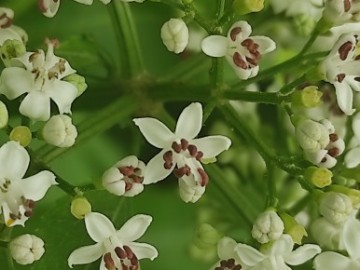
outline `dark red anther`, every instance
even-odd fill
[[[334,147],[334,148],[328,150],[328,154],[333,157],[337,157],[340,153],[340,150],[338,148]]]
[[[24,212],[24,216],[29,217],[31,217],[33,213],[32,214],[32,210],[27,210]]]
[[[196,155],[196,160],[200,161],[203,156],[204,155],[202,151],[198,151]]]
[[[205,171],[201,168],[198,168],[198,172],[201,178],[201,180],[200,185],[202,186],[206,186],[208,184],[209,180],[208,176]]]
[[[181,147],[184,152],[188,147],[189,143],[186,139],[185,139],[181,139]]]
[[[354,80],[358,82],[360,82],[360,77],[355,77]]]
[[[236,41],[236,37],[237,37],[239,33],[241,33],[242,30],[241,27],[236,27],[232,29],[231,29],[230,33],[230,37],[232,41]]]
[[[172,146],[172,148],[176,153],[180,153],[181,151],[181,145],[175,142],[173,142],[171,148]]]
[[[237,265],[232,269],[235,270],[241,270],[242,268],[243,267],[239,264]]]
[[[164,163],[164,168],[170,170],[172,168],[173,164],[172,162],[169,163],[167,162]]]
[[[354,60],[358,61],[356,60],[360,60],[360,54],[358,55],[354,58]]]
[[[233,56],[233,61],[236,66],[241,68],[243,69],[247,69],[248,67],[247,63],[243,60],[240,54],[241,53],[235,52]]]
[[[339,51],[338,49],[339,55],[341,60],[345,60],[347,57],[349,53],[353,48],[353,43],[350,41],[348,41],[346,42],[340,46]]]
[[[197,153],[197,147],[195,145],[189,144],[187,149],[188,149],[190,156],[195,157]]]
[[[114,260],[112,259],[110,251],[109,253],[106,253],[103,258],[105,263],[105,267],[109,270],[114,270],[116,269],[115,266]]]
[[[125,176],[129,176],[133,174],[134,174],[134,167],[130,166],[126,166],[124,167],[120,167],[119,169],[120,173],[121,173]]]
[[[141,177],[136,175],[131,175],[128,177],[134,181],[132,182],[138,183],[142,183],[144,178],[145,177]]]
[[[170,151],[165,152],[163,156],[163,159],[164,161],[169,163],[172,162],[173,158],[173,152],[169,150]]]
[[[125,191],[128,191],[132,189],[133,185],[134,184],[126,182],[125,185]]]
[[[351,4],[350,0],[344,0],[344,11],[347,12],[351,9]]]
[[[334,142],[338,140],[338,135],[335,133],[333,133],[329,135],[329,138],[331,142]]]
[[[139,262],[136,256],[135,257],[135,253],[134,255],[130,260],[131,264],[134,266],[138,265],[139,263]]]
[[[130,247],[127,246],[123,246],[124,249],[127,255],[127,257],[130,261],[134,256],[136,257],[132,250],[131,251]]]
[[[129,268],[129,270],[138,270],[139,269],[139,265],[138,264],[136,265],[131,265]]]
[[[227,268],[232,269],[235,265],[235,261],[232,257],[231,259],[228,259],[226,263],[226,267],[229,267]]]
[[[116,247],[115,250],[116,255],[121,259],[125,259],[126,257],[126,253],[122,248],[118,247]]]
[[[321,163],[325,163],[327,160],[327,158],[325,156],[321,161]]]
[[[258,64],[258,60],[254,58],[246,57],[247,62],[249,63],[253,66],[257,66]]]
[[[183,168],[177,168],[179,169],[174,169],[173,173],[175,174],[173,175],[177,178],[180,178],[184,176],[185,174],[183,170],[181,169]]]
[[[346,75],[344,74],[346,73],[341,73],[337,75],[337,79],[339,83],[340,82],[341,83],[344,79]]]

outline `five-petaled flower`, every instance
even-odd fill
[[[56,184],[54,174],[49,171],[42,171],[28,178],[22,179],[29,165],[30,159],[29,155],[25,149],[18,142],[10,141],[0,147],[0,214],[2,213],[7,226],[24,225],[25,221],[31,216],[36,201],[37,201],[44,197],[50,186]]]
[[[258,74],[259,68],[258,64],[263,54],[273,51],[276,47],[275,42],[267,36],[254,36],[250,37],[252,30],[250,25],[245,21],[238,21],[232,25],[226,37],[219,35],[212,35],[205,38],[202,42],[201,46],[204,53],[212,57],[225,57],[233,68],[240,79],[247,79],[255,76]]]
[[[99,270],[112,270],[131,269],[136,270],[140,269],[139,260],[144,258],[148,258],[152,260],[158,256],[157,250],[150,244],[133,242],[143,235],[152,220],[152,217],[147,215],[139,214],[129,219],[117,232],[109,219],[101,213],[91,212],[85,216],[85,223],[89,236],[97,243],[93,245],[79,248],[73,251],[68,258],[68,263],[71,268],[75,264],[85,264],[93,262],[102,256],[100,267]]]
[[[162,149],[157,155],[150,160],[145,169],[143,184],[155,183],[167,177],[173,170],[176,177],[180,179],[180,187],[183,193],[182,198],[187,202],[189,201],[194,202],[200,197],[203,192],[202,188],[206,186],[208,182],[208,177],[200,162],[208,159],[213,158],[230,147],[231,141],[227,137],[218,135],[195,139],[199,133],[202,125],[202,107],[200,103],[193,103],[186,107],[180,115],[177,123],[175,133],[171,132],[165,125],[158,120],[153,118],[140,118],[134,119],[135,124],[139,127],[146,140],[155,147]],[[190,194],[190,196],[184,194]]]
[[[71,105],[78,93],[77,88],[72,84],[61,79],[76,72],[65,59],[55,56],[54,51],[55,41],[47,41],[48,49],[46,55],[42,49],[35,52],[28,52],[21,56],[12,59],[12,66],[4,69],[1,74],[0,79],[0,93],[4,94],[10,100],[14,99],[25,93],[28,93],[21,102],[19,109],[20,113],[34,120],[47,121],[50,117],[50,98],[55,102],[59,110],[60,114],[66,113],[70,113]]]

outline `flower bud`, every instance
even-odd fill
[[[92,209],[91,205],[88,200],[84,197],[83,196],[79,196],[79,197],[74,198],[71,203],[71,211],[72,215],[78,219],[82,219],[84,218],[86,214],[90,213]]]
[[[336,185],[332,185],[329,189],[335,192],[341,193],[349,197],[352,203],[353,208],[358,209],[360,206],[360,191],[355,189],[349,188],[344,186]]]
[[[45,252],[44,248],[44,244],[43,240],[34,235],[26,234],[17,237],[11,241],[9,245],[10,253],[13,258],[18,264],[25,265],[31,264],[35,261],[39,260]]]
[[[311,228],[311,234],[312,236],[321,247],[333,250],[336,250],[340,248],[340,233],[341,231],[339,225],[333,224],[329,222],[324,218],[318,218],[312,223]]]
[[[215,228],[210,225],[206,223],[203,223],[197,228],[194,239],[194,244],[200,248],[204,249],[216,246],[218,241],[220,240],[221,236]]]
[[[25,45],[22,41],[14,39],[7,39],[2,45],[0,48],[0,56],[5,66],[7,67],[11,66],[11,59],[23,55],[26,51]]]
[[[72,74],[62,79],[72,84],[76,87],[78,91],[77,96],[79,96],[87,89],[88,85],[86,84],[85,77],[82,76],[77,74]]]
[[[295,91],[292,96],[292,106],[299,107],[310,108],[318,106],[321,102],[322,92],[317,90],[319,89],[315,86],[308,86],[301,90]]]
[[[300,122],[296,128],[296,136],[299,143],[303,150],[308,151],[318,151],[325,148],[329,144],[330,140],[329,137],[329,133],[325,126],[315,121],[307,119]]]
[[[6,106],[1,100],[0,103],[0,129],[5,127],[6,125],[7,127],[8,119],[8,111]]]
[[[137,195],[142,192],[144,188],[142,183],[144,178],[143,175],[145,168],[145,164],[135,156],[131,155],[124,158],[118,162],[104,173],[102,177],[102,183],[105,189],[111,193],[118,196],[123,196],[132,197]]]
[[[13,19],[14,15],[14,11],[11,9],[3,7],[0,7],[0,28],[7,28],[11,26],[12,24]]]
[[[243,15],[254,12],[258,12],[262,10],[264,7],[264,0],[234,0],[233,5],[233,9],[235,13],[239,15]]]
[[[322,188],[331,185],[332,181],[332,177],[333,175],[331,171],[326,168],[320,168],[313,166],[309,166],[305,171],[304,176],[307,181],[313,185],[319,188]]]
[[[319,211],[330,223],[337,224],[341,224],[345,222],[353,211],[352,202],[349,197],[341,193],[333,192],[325,192],[320,200]]]
[[[60,147],[69,147],[73,145],[77,136],[77,132],[76,128],[72,123],[72,121],[70,117],[66,115],[55,115],[50,118],[43,127],[42,132],[43,139],[48,143],[55,146]]]
[[[10,140],[19,142],[23,147],[26,147],[31,143],[32,139],[32,133],[30,129],[26,126],[17,126],[11,131],[9,136]]]
[[[284,224],[284,233],[289,234],[292,238],[294,242],[295,243],[301,245],[303,237],[308,235],[304,227],[297,222],[294,217],[291,216],[285,213],[281,213],[280,216]]]
[[[164,23],[161,29],[161,37],[164,44],[167,48],[168,50],[177,54],[180,53],[184,51],[188,43],[189,37],[189,32],[187,27],[185,23],[182,19],[173,18],[168,21]]]
[[[271,241],[276,240],[283,234],[284,228],[284,224],[280,217],[278,215],[274,210],[267,210],[259,215],[255,221],[251,232],[254,239],[256,239],[259,243],[264,244]]]
[[[204,193],[205,191],[205,186],[200,185],[195,179],[193,173],[189,176],[184,175],[182,178],[179,178],[179,193],[181,198],[185,203],[190,202],[194,203],[198,201]]]

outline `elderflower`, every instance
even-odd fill
[[[73,145],[78,134],[76,128],[72,123],[72,121],[70,117],[66,115],[54,115],[47,121],[42,130],[42,135],[45,141],[50,144],[59,147],[69,147]]]
[[[35,235],[25,234],[26,235],[21,235],[11,241],[9,244],[10,253],[13,258],[18,264],[25,265],[31,264],[35,261],[39,260],[45,252],[43,240]]]
[[[353,211],[352,202],[349,197],[341,193],[333,192],[326,192],[322,197],[320,203],[319,210],[322,215],[330,222],[334,224],[337,224],[345,222]]]
[[[87,264],[95,261],[101,257],[100,269],[140,269],[139,260],[144,258],[155,259],[158,255],[157,250],[150,244],[134,242],[143,235],[152,221],[152,217],[147,215],[138,214],[131,218],[118,230],[116,230],[111,222],[107,217],[100,213],[92,212],[85,215],[85,223],[88,234],[97,244],[81,247],[73,251],[68,258],[68,265],[72,268],[74,264]]]
[[[271,241],[276,240],[283,234],[284,228],[284,224],[280,217],[278,215],[274,210],[267,210],[259,215],[256,220],[253,226],[252,231],[252,235],[259,243],[264,244]]]
[[[193,201],[197,200],[198,195],[203,193],[203,189],[209,182],[208,176],[201,164],[201,162],[215,157],[231,146],[231,140],[224,136],[211,136],[195,139],[199,133],[202,125],[202,107],[200,103],[192,103],[183,110],[178,119],[175,132],[170,131],[165,125],[158,120],[153,118],[140,118],[134,119],[135,124],[139,127],[142,134],[148,142],[158,148],[162,149],[157,155],[150,160],[145,169],[143,184],[155,183],[165,178],[173,171],[175,176],[180,179],[179,184],[183,192],[191,192],[195,197],[195,199],[187,196],[183,193],[182,196],[187,201]]]
[[[183,52],[185,49],[189,41],[189,31],[187,26],[183,20],[182,19],[174,18],[170,19],[170,20],[163,24],[161,28],[161,38],[164,44],[168,50],[177,54]]]
[[[251,26],[245,21],[238,21],[231,26],[226,37],[218,35],[212,35],[205,38],[201,43],[202,51],[207,55],[213,57],[225,57],[240,79],[245,80],[249,78],[254,77],[258,74],[259,68],[259,62],[262,56],[262,55],[275,50],[276,46],[274,41],[268,37],[264,36],[254,36],[250,37],[252,30]]]

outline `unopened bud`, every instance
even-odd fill
[[[44,244],[43,240],[34,235],[26,234],[17,237],[11,241],[9,245],[10,253],[13,258],[18,264],[25,265],[31,264],[35,261],[39,260],[45,252],[44,248]]]
[[[307,181],[317,187],[322,188],[331,185],[332,181],[332,177],[333,175],[331,171],[326,168],[322,168],[324,167],[319,168],[314,166],[309,166],[305,171],[305,172],[304,176]]]
[[[82,219],[84,218],[86,214],[90,213],[92,209],[91,206],[91,205],[87,199],[85,197],[81,196],[73,199],[71,203],[71,211],[72,215],[78,219]]]
[[[345,222],[349,217],[354,210],[352,206],[352,202],[349,197],[341,193],[335,192],[325,192],[320,200],[319,211],[330,223],[337,224],[341,224]]]
[[[292,96],[292,106],[310,108],[315,107],[321,103],[322,92],[318,91],[318,88],[315,86],[308,86],[301,90],[295,91]]]
[[[271,241],[276,240],[283,234],[284,228],[284,224],[280,217],[278,215],[274,210],[267,210],[259,215],[255,221],[251,232],[254,239],[256,239],[259,243],[264,244]]]
[[[7,39],[2,45],[0,48],[0,56],[6,67],[12,66],[11,65],[11,59],[23,55],[26,51],[25,45],[22,41],[14,39]]]
[[[203,223],[197,228],[194,239],[194,244],[200,248],[204,249],[207,248],[215,247],[216,246],[218,241],[220,240],[221,236],[215,228],[210,225],[206,223]]]
[[[76,128],[72,123],[72,121],[70,117],[66,115],[55,115],[50,118],[46,123],[43,128],[42,133],[43,139],[48,143],[55,146],[60,147],[69,147],[73,145],[77,136],[77,132]]]
[[[262,10],[264,7],[264,0],[234,0],[233,5],[233,9],[235,13],[239,15],[243,15],[254,12],[258,12]]]
[[[31,143],[32,139],[32,133],[30,129],[26,126],[17,126],[11,131],[9,136],[10,140],[19,142],[23,147],[26,147]]]
[[[5,127],[6,125],[7,127],[8,119],[8,111],[6,106],[1,100],[0,103],[0,129]]]
[[[329,189],[335,192],[341,193],[345,195],[350,198],[351,201],[354,208],[357,209],[360,207],[360,190],[355,189],[343,186],[337,185],[332,185]]]
[[[182,200],[187,203],[190,202],[194,203],[198,201],[204,193],[205,191],[205,186],[199,184],[199,182],[195,180],[194,175],[190,173],[190,177],[185,175],[181,178],[179,178],[179,193]]]
[[[88,85],[86,84],[85,77],[82,76],[77,74],[72,74],[62,79],[72,84],[77,88],[78,92],[77,91],[77,96],[79,96],[87,89]]]
[[[292,238],[294,242],[295,243],[301,245],[303,237],[308,235],[304,227],[297,222],[294,217],[291,216],[285,213],[281,213],[280,216],[284,224],[285,230],[284,228],[284,233],[289,234]]]
[[[164,44],[167,48],[168,50],[177,54],[183,52],[185,49],[188,43],[189,37],[189,32],[187,26],[183,20],[181,19],[173,18],[168,21],[164,23],[161,29],[161,37]]]
[[[299,143],[303,150],[308,151],[318,151],[325,148],[329,144],[330,140],[329,137],[329,133],[326,127],[320,123],[317,122],[310,119],[307,119],[302,121],[297,125],[296,130],[296,136]]]
[[[312,223],[311,228],[311,234],[319,245],[322,247],[333,250],[337,250],[340,249],[340,235],[341,229],[340,231],[339,226],[331,223],[324,218],[318,218]]]

